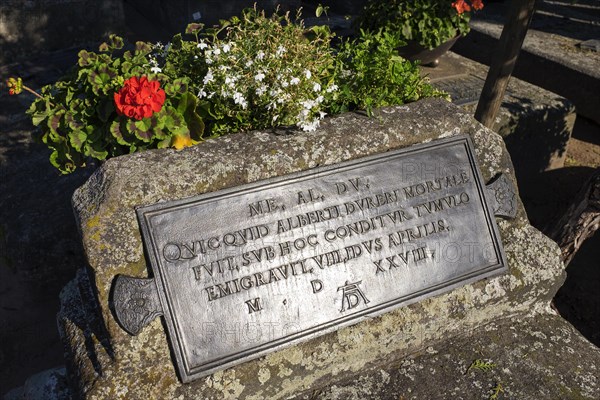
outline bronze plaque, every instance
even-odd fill
[[[117,278],[115,296],[117,317],[126,330],[135,334],[156,315],[164,315],[181,380],[187,382],[287,346],[477,280],[504,272],[508,269],[493,214],[514,215],[514,195],[506,181],[498,180],[494,190],[486,189],[476,162],[470,137],[463,135],[299,173],[274,178],[178,201],[161,203],[139,208],[137,212],[153,279]],[[145,301],[145,312],[132,309],[126,299],[136,297]]]

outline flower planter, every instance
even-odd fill
[[[409,41],[406,46],[399,48],[399,54],[403,57],[411,61],[420,61],[421,65],[436,67],[439,63],[439,58],[449,50],[456,42],[461,37],[458,35],[453,38],[443,43],[439,46],[433,49],[427,49],[418,43],[413,41]]]

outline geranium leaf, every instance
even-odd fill
[[[96,109],[98,115],[101,121],[106,122],[114,111],[115,111],[114,102],[111,98],[105,98],[101,101],[100,101]]]
[[[150,44],[146,42],[141,41],[137,41],[139,42],[136,42],[136,53],[140,54],[138,53],[146,54],[152,51],[152,48]]]
[[[124,74],[127,74],[131,68],[132,66],[131,62],[125,61],[121,64],[121,69]]]
[[[71,111],[67,111],[65,114],[65,121],[69,127],[69,129],[80,129],[84,125],[76,119],[74,115]]]
[[[85,50],[81,50],[78,54],[78,62],[79,66],[84,67],[91,65],[97,60],[97,56],[95,53],[89,52]]]
[[[31,113],[32,122],[34,126],[38,126],[39,125],[47,118],[47,114],[43,112],[37,112],[32,114]]]
[[[109,41],[108,42],[109,46],[113,48],[114,49],[120,49],[124,46],[124,42],[122,38],[120,36],[113,34],[112,33],[109,37]]]
[[[196,103],[194,100],[197,98],[188,92],[185,92],[181,97],[178,105],[177,106],[177,112],[180,114],[185,114],[189,106],[191,105],[195,107]]]
[[[172,140],[171,137],[168,137],[162,140],[157,143],[157,148],[166,148],[170,147],[171,141]]]
[[[146,118],[141,120],[134,123],[135,127],[134,133],[137,138],[147,143],[151,142],[153,134],[151,118]]]
[[[193,145],[193,141],[192,140],[188,134],[183,133],[181,134],[177,134],[173,136],[171,146],[178,150],[180,150],[186,147],[192,146]]]
[[[123,146],[127,146],[132,145],[126,139],[120,123],[119,121],[113,121],[109,129],[112,135],[117,141],[117,143],[123,145]]]
[[[62,119],[65,113],[65,111],[63,110],[59,110],[50,116],[48,119],[47,125],[51,132],[56,133],[57,133],[61,123],[61,119]]]
[[[176,135],[180,135],[189,136],[190,132],[187,126],[183,125],[185,126],[180,126],[175,129],[175,130],[171,132]]]
[[[185,32],[187,34],[192,34],[196,33],[200,31],[204,28],[204,24],[200,23],[191,23],[187,25]]]
[[[186,119],[188,128],[189,128],[190,134],[193,139],[198,140],[202,137],[205,129],[205,125],[201,117],[197,113],[193,112],[186,115]]]
[[[55,149],[54,148],[49,158],[51,164],[55,167],[60,170],[61,165],[59,161],[59,154],[57,150]]]
[[[103,160],[107,158],[108,154],[109,153],[105,150],[100,148],[95,148],[95,144],[86,144],[86,153],[90,156],[99,160]]]
[[[76,164],[71,156],[67,151],[65,145],[60,144],[56,147],[49,146],[51,150],[53,150],[50,156],[50,163],[54,166],[63,174],[68,174],[74,171],[76,167]]]
[[[82,130],[78,129],[79,130],[73,130],[69,131],[68,135],[69,141],[71,145],[76,151],[80,152],[87,138],[87,134]]]

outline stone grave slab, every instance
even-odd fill
[[[514,196],[515,218],[508,220],[495,218],[509,269],[506,273],[473,281],[381,314],[362,314],[366,305],[382,305],[375,297],[392,295],[371,295],[363,284],[349,296],[350,284],[360,281],[361,268],[376,268],[367,258],[348,263],[356,275],[336,286],[331,284],[326,288],[332,295],[315,314],[341,313],[344,308],[340,300],[347,299],[345,315],[360,315],[357,323],[310,337],[225,367],[185,384],[176,369],[177,357],[161,319],[153,319],[135,336],[128,334],[117,320],[115,276],[155,279],[161,275],[152,263],[153,246],[144,241],[137,214],[179,202],[187,199],[206,200],[213,193],[231,193],[269,179],[273,182],[288,174],[317,173],[317,178],[326,180],[335,165],[349,165],[367,157],[383,157],[414,145],[424,146],[461,141],[467,135],[472,142],[472,160],[481,170],[481,183],[469,186],[470,193],[480,193],[481,186],[501,175],[514,184],[513,170],[501,137],[477,123],[465,112],[444,100],[430,99],[408,105],[383,108],[372,118],[359,114],[347,114],[326,120],[316,132],[288,135],[287,131],[253,132],[222,137],[179,152],[171,150],[150,151],[109,160],[74,194],[73,203],[89,264],[63,291],[58,319],[66,351],[68,373],[76,394],[82,398],[107,399],[178,398],[183,399],[286,398],[317,386],[351,377],[370,366],[398,360],[463,332],[477,329],[496,319],[545,308],[565,277],[557,246],[529,224],[518,196]],[[239,346],[243,338],[232,324],[217,332],[220,346]],[[235,303],[248,315],[256,316],[261,304],[245,302],[257,297],[238,297],[243,301]],[[234,225],[243,220],[236,214],[238,206],[234,200],[230,205],[233,218],[221,222]],[[215,317],[226,322],[235,322],[232,312],[220,310]],[[464,256],[473,245],[457,238],[456,243]],[[286,281],[303,283],[309,296],[315,294],[309,280]],[[436,171],[426,167],[415,172],[422,178]],[[165,254],[171,259],[179,258],[176,250],[172,245]],[[326,197],[326,185],[318,185],[312,196],[318,200],[317,189]],[[270,203],[267,197],[262,209],[276,208],[277,201]],[[282,309],[284,299],[294,303],[296,298],[275,298]],[[194,264],[183,272],[194,279]],[[406,284],[419,286],[419,279],[416,275]],[[191,233],[197,220],[189,216]],[[205,304],[211,292],[202,289]],[[130,303],[133,307],[146,305],[146,301]],[[488,243],[482,234],[478,245]],[[302,191],[310,199],[309,186]],[[306,225],[301,231],[311,235]],[[285,322],[273,317],[272,323]],[[200,301],[188,296],[185,301]]]
[[[566,156],[566,147],[571,135],[576,116],[574,108],[570,101],[546,90],[513,77],[510,81],[493,129],[503,137],[513,162],[518,181],[525,182],[543,171],[563,167]],[[453,102],[474,114],[488,70],[486,66],[452,52],[449,52],[440,59],[440,65],[436,68],[422,67],[422,73],[430,78],[433,85],[450,93]]]
[[[310,390],[291,399],[296,400],[357,400],[368,399],[391,400],[403,399],[412,400],[445,398],[490,399],[495,392],[498,399],[600,399],[600,382],[597,377],[600,363],[600,349],[582,337],[576,329],[561,317],[549,310],[547,312],[507,318],[495,321],[474,332],[467,332],[437,345],[428,347],[419,353],[390,364],[375,366],[346,381]],[[479,368],[474,363],[479,360]]]
[[[458,106],[462,106],[474,104],[478,102],[485,80],[479,76],[471,74],[458,74],[460,75],[443,76],[439,78],[435,78],[432,81],[435,87],[449,93],[452,102]]]

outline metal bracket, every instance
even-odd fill
[[[117,321],[125,331],[132,335],[136,335],[155,318],[163,315],[163,311],[158,294],[155,280],[152,278],[137,278],[121,275],[115,278],[114,284],[113,301],[115,314]]]
[[[505,174],[501,174],[492,182],[487,184],[486,187],[488,195],[487,197],[496,216],[512,219],[515,218],[517,211],[517,201],[516,188],[510,179]]]

